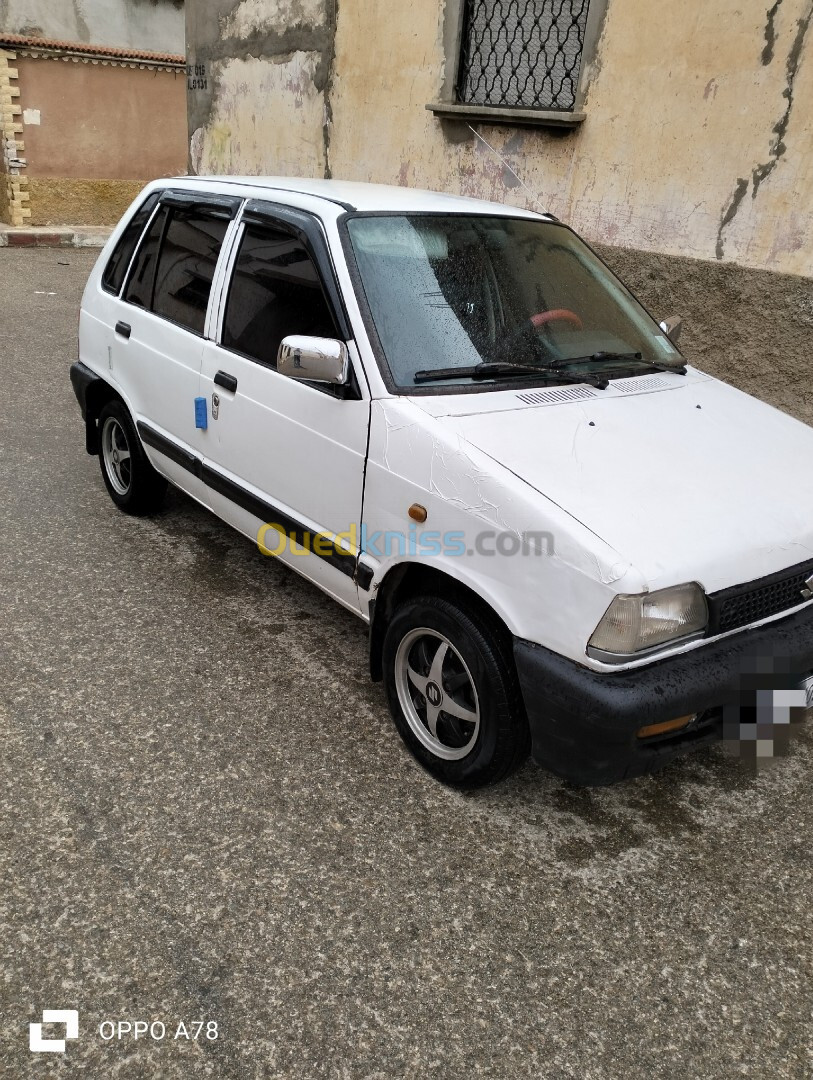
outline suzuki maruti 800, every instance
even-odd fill
[[[81,309],[79,356],[70,373],[86,426],[86,450],[98,455],[107,492],[122,510],[140,515],[158,509],[168,481],[312,581],[368,623],[372,677],[383,680],[396,728],[417,760],[445,783],[472,787],[502,779],[527,756],[576,783],[606,783],[640,773],[721,736],[725,711],[745,706],[745,675],[769,669],[803,694],[813,667],[813,429],[686,364],[677,346],[678,319],[657,323],[576,233],[552,217],[512,207],[399,188],[325,181],[223,177],[165,180],[148,185],[113,234],[88,281]]]

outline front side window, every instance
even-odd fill
[[[300,239],[291,233],[261,225],[247,224],[241,242],[228,297],[222,337],[222,346],[275,368],[279,346],[283,338],[290,335],[304,335],[333,338],[339,336],[330,308],[325,298],[317,268]]]
[[[577,381],[583,376],[602,380],[649,366],[683,370],[682,356],[634,298],[579,238],[562,224],[518,218],[459,215],[358,215],[346,224],[371,317],[394,385],[407,390],[426,382],[482,384],[511,373],[539,376],[539,381]]]
[[[456,96],[461,104],[506,108],[571,111],[576,103],[590,0],[465,0]]]
[[[225,217],[209,215],[205,210],[165,206],[156,214],[139,249],[124,294],[126,301],[151,311],[194,333],[203,335],[207,308],[216,265],[229,222]]]

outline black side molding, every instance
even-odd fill
[[[221,494],[253,516],[276,527],[276,532],[284,532],[294,543],[309,550],[348,577],[355,578],[357,555],[331,544],[318,547],[319,534],[313,533],[299,521],[272,504],[266,502],[233,481],[207,466],[203,465],[201,478],[206,485]]]
[[[140,420],[137,425],[139,435],[144,443],[150,446],[191,473],[200,476],[201,459],[192,453],[177,445],[174,441],[167,438]]]
[[[304,547],[315,555],[358,583],[365,577],[368,585],[373,573],[367,577],[367,568],[360,563],[357,555],[325,540],[322,534],[314,533],[301,522],[273,504],[262,499],[204,463],[200,457],[186,450],[144,422],[139,420],[137,427],[142,441],[203,481],[208,487],[222,495],[255,517],[275,527],[275,531],[284,533],[300,547]]]
[[[356,575],[356,582],[363,590],[368,591],[375,574],[375,568],[363,561],[363,556],[360,555]]]

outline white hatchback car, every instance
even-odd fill
[[[575,783],[605,783],[642,772],[721,736],[724,712],[755,704],[747,677],[760,675],[797,692],[813,666],[813,429],[686,365],[674,342],[679,322],[657,324],[584,242],[555,218],[510,207],[401,188],[324,181],[224,177],[165,180],[148,185],[116,230],[88,280],[81,311],[79,359],[70,372],[86,425],[86,450],[99,455],[105,484],[116,505],[133,514],[156,509],[170,481],[369,622],[371,676],[383,680],[397,728],[415,757],[443,782],[473,787],[506,777],[527,755]]]

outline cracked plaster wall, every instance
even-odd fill
[[[203,0],[187,8],[188,61],[191,67],[188,85],[191,170],[198,173],[260,174],[330,176],[331,101],[330,94],[335,38],[335,0]]]
[[[433,0],[395,6],[363,0],[200,0],[187,8],[190,61],[201,67],[201,85],[190,91],[191,160],[195,170],[338,177],[422,186],[550,209],[592,240],[609,245],[813,276],[813,217],[809,212],[813,183],[813,65],[809,61],[813,0],[727,0],[660,6],[656,20],[645,0],[610,0],[586,102],[587,122],[573,133],[478,124],[478,131],[502,154],[538,202],[460,121],[439,121],[423,107],[438,97],[443,77],[443,2]]]

